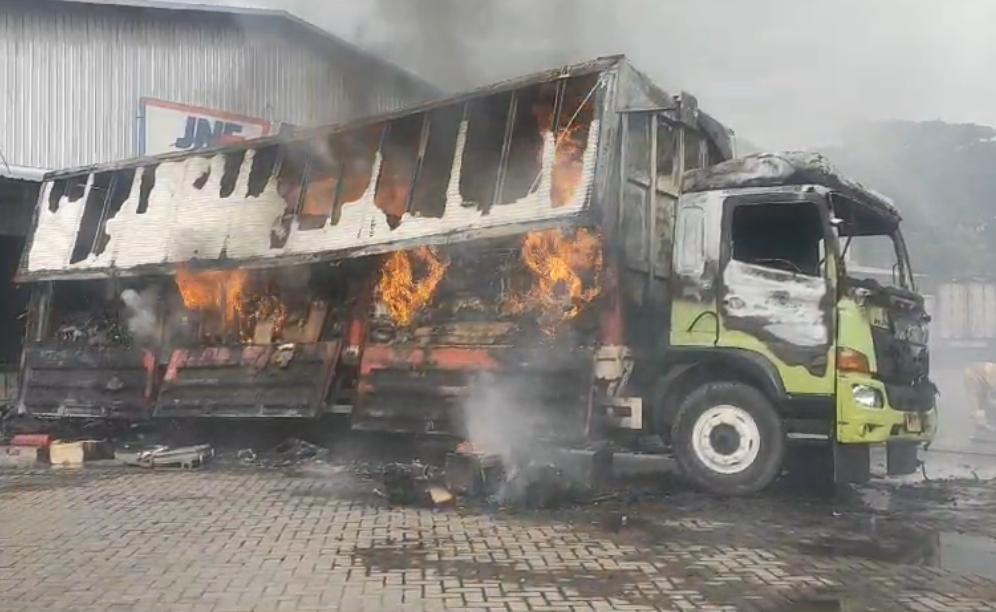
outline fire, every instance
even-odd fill
[[[557,126],[553,126],[554,105],[552,100],[540,100],[533,107],[532,111],[540,133],[554,131],[555,141],[555,150],[554,163],[551,176],[551,202],[554,207],[565,205],[573,199],[581,182],[583,173],[583,155],[587,145],[586,141],[593,114],[593,109],[587,97],[578,101],[577,97],[581,92],[568,91],[568,101],[561,113]]]
[[[195,311],[211,311],[221,313],[223,317],[223,322],[226,329],[234,325],[241,310],[242,295],[249,279],[248,271],[239,269],[233,270],[219,270],[196,272],[181,267],[177,270],[176,283],[186,308]]]
[[[528,311],[538,311],[545,331],[552,332],[557,323],[575,318],[600,292],[599,282],[602,266],[602,251],[600,238],[596,232],[581,228],[571,237],[559,229],[529,233],[524,238],[520,254],[523,262],[534,278],[534,282],[528,293],[506,297],[505,310],[513,315]]]
[[[551,198],[553,206],[561,206],[569,202],[573,199],[582,180],[583,166],[583,155],[586,144],[582,139],[586,137],[588,131],[581,129],[588,126],[576,124],[566,128],[557,136],[554,166],[552,171],[551,192]]]
[[[429,247],[420,247],[409,251],[399,251],[392,254],[383,264],[378,287],[378,298],[384,303],[392,319],[397,325],[404,326],[410,325],[418,312],[430,302],[450,263],[441,261]],[[416,281],[416,267],[421,277]]]
[[[216,270],[196,272],[180,267],[176,275],[176,284],[186,309],[210,315],[202,323],[201,335],[205,338],[215,339],[219,336],[245,343],[256,343],[267,344],[281,338],[285,328],[293,317],[290,307],[282,301],[279,279],[259,271],[239,270]]]

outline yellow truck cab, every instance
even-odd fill
[[[923,298],[915,292],[908,256],[899,227],[900,215],[887,199],[838,174],[822,155],[804,153],[757,154],[685,173],[676,215],[670,341],[665,357],[667,372],[659,385],[655,412],[659,431],[668,430],[675,455],[685,472],[704,487],[720,492],[747,492],[764,486],[780,473],[787,444],[814,444],[825,450],[839,482],[867,479],[871,444],[888,444],[889,473],[908,473],[917,467],[917,445],[930,440],[936,428],[935,388],[928,378],[927,321]],[[848,272],[847,253],[860,243],[892,257],[891,282],[886,284]]]

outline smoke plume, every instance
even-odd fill
[[[471,384],[462,407],[467,437],[477,449],[488,453],[500,455],[505,465],[513,465],[537,443],[536,436],[542,424],[536,422],[538,416],[547,413],[531,399],[529,391],[524,385],[500,381],[495,375],[486,372],[478,375]]]
[[[159,299],[158,287],[152,286],[144,289],[140,292],[133,289],[127,289],[122,292],[121,299],[125,306],[124,313],[128,329],[136,345],[141,346],[150,346],[158,343],[161,331],[157,311]]]

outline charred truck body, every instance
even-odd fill
[[[227,148],[58,172],[47,175],[19,278],[33,287],[19,409],[40,418],[312,417],[347,410],[356,429],[468,435],[474,410],[574,441],[640,430],[663,435],[691,479],[716,492],[758,491],[778,475],[790,443],[804,441],[824,449],[840,477],[866,473],[869,444],[888,442],[895,470],[915,465],[916,445],[930,439],[935,423],[933,386],[928,382],[924,305],[914,290],[896,211],[886,200],[838,176],[818,155],[763,155],[733,160],[727,130],[696,108],[694,97],[668,95],[617,56],[531,76],[395,114],[294,135],[292,140],[263,139]],[[887,235],[899,256],[898,288],[850,280],[842,263],[850,236]]]

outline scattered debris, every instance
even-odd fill
[[[106,443],[97,440],[65,441],[55,440],[49,445],[49,460],[53,466],[76,467],[82,466],[84,462],[103,458],[109,454]]]
[[[15,468],[27,468],[34,467],[38,462],[43,460],[43,449],[27,446],[0,446],[0,467]]]
[[[445,464],[445,480],[447,488],[459,494],[474,497],[490,496],[497,493],[504,482],[505,476],[501,458],[497,455],[474,451],[462,444],[455,452],[447,454]]]
[[[289,465],[303,462],[309,460],[326,457],[329,451],[325,448],[298,438],[291,437],[281,442],[278,446],[274,448],[274,452],[279,456],[281,465]]]
[[[572,480],[566,477],[563,471],[554,465],[547,463],[531,463],[509,470],[507,480],[498,495],[498,500],[501,504],[521,506],[531,509],[552,509],[566,502],[578,502],[586,492],[581,490]]]
[[[51,444],[53,440],[52,436],[48,434],[17,434],[12,437],[10,441],[10,446],[23,446],[47,449]]]
[[[629,525],[629,519],[627,514],[620,512],[612,512],[607,514],[601,523],[603,528],[614,533],[617,533]]]
[[[429,500],[434,507],[446,506],[455,503],[455,495],[444,487],[437,485],[432,485],[428,487],[427,492]]]
[[[198,468],[215,456],[211,445],[207,444],[172,448],[162,445],[137,451],[124,450],[115,452],[115,459],[124,464],[147,468],[178,467],[188,469]]]
[[[429,484],[429,475],[428,466],[417,461],[405,464],[401,463],[391,463],[384,467],[383,474],[384,493],[389,502],[393,504],[408,505],[420,503],[425,499],[425,492]]]

